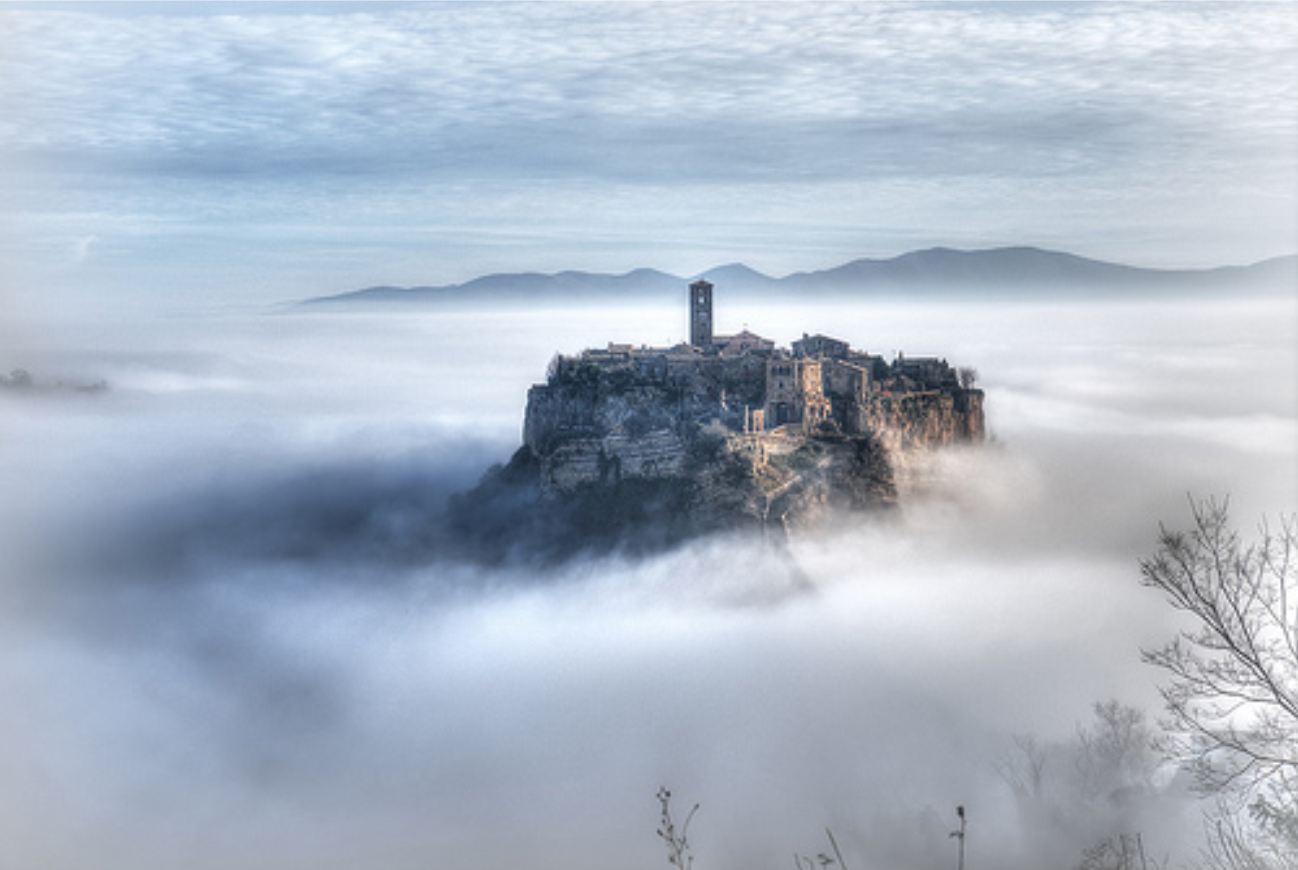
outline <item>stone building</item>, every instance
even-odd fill
[[[830,417],[830,404],[823,390],[822,365],[820,360],[801,359],[787,355],[777,355],[766,362],[766,385],[765,418],[768,425],[774,427],[794,423],[800,424],[809,430]]]
[[[929,388],[937,388],[948,385],[953,386],[959,382],[955,370],[950,367],[946,360],[932,357],[907,358],[903,353],[899,353],[893,365],[894,372],[913,383],[924,385]]]
[[[703,349],[711,349],[713,342],[713,324],[712,297],[713,285],[704,279],[699,279],[689,286],[690,302],[690,345]]]
[[[847,342],[820,334],[810,336],[804,333],[802,339],[792,343],[793,356],[800,358],[822,358],[843,359],[847,357],[850,347]]]
[[[775,349],[775,342],[755,334],[746,329],[733,336],[713,336],[713,347],[718,355],[724,357],[736,357],[751,354],[772,353]]]

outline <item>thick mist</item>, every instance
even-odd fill
[[[970,864],[1011,868],[1075,865],[1096,837],[1139,831],[1158,854],[1192,854],[1199,812],[1170,770],[1159,773],[1160,792],[1121,817],[1091,807],[1050,828],[1031,820],[997,769],[1021,733],[1061,746],[1110,697],[1156,714],[1156,676],[1138,657],[1178,627],[1167,606],[1138,583],[1137,559],[1151,552],[1159,524],[1185,525],[1189,496],[1229,496],[1239,526],[1298,505],[1298,304],[1289,299],[1215,302],[789,306],[718,310],[718,332],[748,328],[786,343],[806,332],[829,332],[873,353],[935,354],[979,369],[993,439],[983,448],[946,452],[911,470],[900,511],[795,538],[787,558],[745,538],[709,538],[650,558],[596,557],[541,569],[522,559],[498,569],[450,558],[431,526],[449,499],[518,447],[527,386],[541,379],[550,356],[612,341],[658,344],[680,340],[684,314],[674,309],[431,311],[384,314],[223,313],[89,323],[61,320],[5,328],[0,370],[24,367],[39,383],[109,383],[108,391],[0,391],[0,696],[0,866],[57,868],[664,867],[654,792],[669,784],[683,812],[700,802],[691,837],[699,869],[780,867],[823,850],[830,825],[851,868],[927,868],[954,863],[955,805],[968,807]]]

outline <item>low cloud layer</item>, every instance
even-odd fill
[[[6,102],[35,123],[5,130],[9,147],[54,156],[62,149],[168,172],[311,174],[326,168],[367,172],[546,177],[574,174],[609,181],[660,176],[654,154],[679,157],[674,173],[705,181],[784,181],[791,175],[966,174],[1023,175],[1022,155],[1051,175],[1073,160],[1113,167],[1134,159],[1153,169],[1155,157],[1140,147],[1156,124],[1211,138],[1246,134],[1259,152],[1282,145],[1293,124],[1280,117],[1293,88],[1264,61],[1291,48],[1293,18],[1284,9],[1011,9],[973,6],[935,11],[906,6],[768,8],[751,5],[636,7],[548,4],[510,7],[440,6],[370,12],[344,7],[200,14],[154,9],[15,10],[8,13],[15,49],[6,62],[19,72],[40,69],[41,76],[11,80]],[[143,81],[155,86],[148,104],[135,100]],[[944,148],[940,154],[913,147],[920,143]],[[1099,147],[1059,148],[1071,140]]]
[[[910,469],[911,497],[894,517],[808,533],[790,545],[800,583],[756,541],[715,537],[647,558],[604,556],[540,568],[521,562],[502,569],[446,558],[428,543],[427,525],[448,499],[518,445],[523,393],[553,352],[680,326],[662,312],[487,312],[410,317],[284,316],[55,327],[8,345],[24,358],[0,361],[63,378],[106,378],[111,389],[95,394],[0,396],[6,444],[0,467],[6,493],[0,600],[0,689],[10,713],[0,727],[0,861],[40,867],[655,867],[666,859],[654,832],[657,787],[671,785],[681,810],[699,801],[693,839],[699,867],[777,867],[825,848],[823,828],[832,827],[851,867],[925,867],[951,860],[955,805],[970,808],[970,855],[1000,867],[1067,866],[1092,839],[1138,817],[1147,842],[1162,851],[1188,847],[1199,829],[1193,804],[1173,788],[1124,821],[1097,814],[1033,835],[996,767],[1020,732],[1063,744],[1107,697],[1155,711],[1154,674],[1139,663],[1138,648],[1166,639],[1177,627],[1165,605],[1137,583],[1136,560],[1151,550],[1158,525],[1187,519],[1186,493],[1232,495],[1240,525],[1293,505],[1298,419],[1291,301],[1171,308],[1127,305],[753,310],[751,328],[788,342],[787,329],[827,325],[872,352],[940,353],[981,370],[994,442]]]

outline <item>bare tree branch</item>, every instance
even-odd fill
[[[1157,555],[1141,563],[1142,582],[1163,592],[1173,606],[1196,618],[1196,625],[1162,648],[1143,651],[1144,660],[1166,671],[1172,679],[1161,689],[1169,717],[1166,725],[1173,738],[1168,748],[1193,767],[1201,787],[1208,791],[1231,787],[1247,790],[1280,771],[1298,769],[1298,593],[1293,551],[1298,544],[1298,521],[1286,517],[1275,530],[1264,523],[1259,542],[1246,544],[1229,525],[1227,502],[1209,500],[1192,504],[1194,527],[1188,532],[1161,531]]]
[[[1282,517],[1277,526],[1262,522],[1256,541],[1247,544],[1229,524],[1226,501],[1191,502],[1194,527],[1187,532],[1160,531],[1158,553],[1141,563],[1142,582],[1163,592],[1172,606],[1194,618],[1195,625],[1163,647],[1142,652],[1145,661],[1164,670],[1170,679],[1160,688],[1168,716],[1163,725],[1169,736],[1162,748],[1191,768],[1201,791],[1218,794],[1218,809],[1207,817],[1207,843],[1199,864],[1209,870],[1298,870],[1298,560],[1298,516]]]
[[[661,787],[657,794],[660,805],[660,825],[656,832],[667,846],[669,864],[681,870],[691,870],[693,859],[688,839],[689,824],[699,808],[698,804],[694,805],[686,817],[678,832],[671,813],[670,803],[672,795],[666,787]]]

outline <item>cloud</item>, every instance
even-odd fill
[[[94,247],[101,241],[97,235],[91,235],[78,238],[75,242],[73,248],[73,262],[79,265],[86,262],[90,256]]]
[[[1253,150],[1259,129],[1273,129],[1292,142],[1291,89],[1274,67],[1294,36],[1292,15],[1257,8],[1248,15],[1148,8],[1140,14],[968,7],[933,10],[885,6],[864,14],[849,7],[668,6],[657,7],[540,5],[503,8],[475,5],[396,9],[386,14],[249,13],[201,15],[10,11],[15,35],[10,81],[25,83],[6,100],[26,122],[6,137],[16,149],[70,148],[84,155],[119,155],[168,171],[285,175],[339,171],[625,178],[632,167],[644,178],[785,179],[800,165],[814,177],[852,178],[894,175],[1022,173],[1021,159],[1071,153],[1099,167],[1155,169],[1168,155],[1148,150],[1159,141],[1191,148],[1192,137]]]
[[[102,321],[30,335],[22,346],[45,370],[108,378],[109,393],[0,405],[10,442],[0,461],[5,491],[25,493],[1,507],[0,690],[25,712],[3,726],[0,831],[14,861],[59,869],[128,861],[136,867],[429,866],[599,866],[661,862],[653,794],[662,783],[702,808],[693,828],[699,862],[779,866],[791,851],[815,853],[829,824],[852,860],[906,868],[944,860],[955,804],[968,805],[983,854],[1009,868],[1076,861],[1086,833],[1059,828],[1029,849],[1011,795],[992,767],[1019,731],[1066,743],[1094,701],[1112,697],[1154,709],[1153,678],[1136,651],[1175,632],[1169,609],[1137,582],[1135,561],[1151,549],[1159,520],[1180,524],[1186,491],[1232,494],[1240,525],[1293,502],[1293,441],[1258,454],[1249,440],[1205,439],[1180,424],[1191,413],[1245,432],[1260,413],[1292,426],[1293,323],[1291,301],[1253,305],[1069,306],[759,308],[744,313],[759,333],[828,321],[857,346],[936,349],[982,370],[996,442],[983,450],[947,452],[909,469],[910,498],[891,519],[795,538],[791,553],[811,588],[790,591],[766,550],[741,539],[707,539],[637,559],[616,555],[496,568],[439,556],[424,536],[447,497],[517,445],[521,395],[551,354],[623,332],[673,328],[673,313],[478,311],[421,315]],[[1150,796],[1146,843],[1190,849],[1197,829],[1181,795]],[[1238,372],[1274,371],[1275,385],[1239,390]]]
[[[1244,10],[1153,4],[1116,13],[1106,7],[704,4],[545,4],[515,5],[216,7],[13,7],[2,11],[9,49],[0,61],[0,151],[12,240],[3,247],[15,292],[88,298],[275,300],[372,284],[449,284],[491,271],[658,268],[684,273],[745,257],[772,274],[829,267],[863,255],[894,255],[920,247],[1036,244],[1145,265],[1186,266],[1249,262],[1289,251],[1294,233],[1294,61],[1298,24],[1289,7],[1254,5]],[[49,253],[92,233],[104,240],[103,254],[74,276],[52,269]]]

